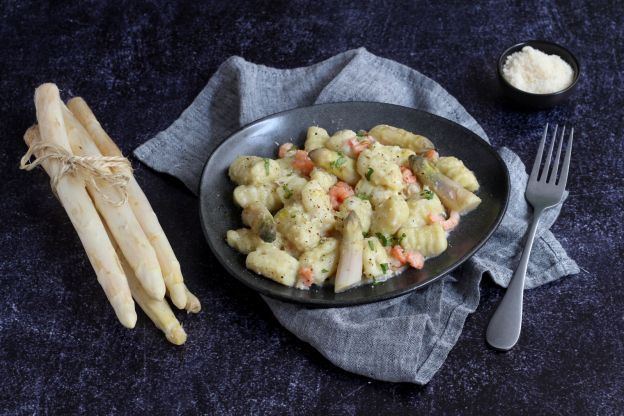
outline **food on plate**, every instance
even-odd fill
[[[21,169],[31,170],[40,164],[51,178],[52,189],[65,209],[76,230],[99,281],[120,322],[128,328],[134,328],[137,319],[133,298],[172,343],[179,345],[186,341],[186,335],[165,298],[167,294],[176,307],[195,313],[200,311],[201,305],[197,297],[190,292],[184,283],[179,263],[146,197],[132,174],[130,164],[110,137],[105,132],[84,100],[79,97],[71,99],[66,106],[61,100],[58,88],[53,84],[43,84],[35,90],[35,102],[38,124],[27,129],[24,139],[29,148],[21,163]],[[255,230],[266,237],[268,232],[256,226]]]
[[[235,203],[242,208],[242,223],[248,227],[228,231],[226,237],[228,245],[247,256],[246,265],[248,269],[284,285],[306,290],[314,286],[333,285],[336,294],[363,284],[380,284],[408,267],[422,269],[427,259],[440,255],[448,248],[448,233],[459,225],[460,217],[477,208],[482,200],[474,194],[480,186],[474,174],[458,157],[440,156],[429,139],[396,127],[380,124],[369,131],[340,130],[330,136],[322,127],[308,127],[303,151],[288,141],[279,146],[277,159],[246,155],[237,157],[229,167],[228,176],[237,185],[233,195]]]

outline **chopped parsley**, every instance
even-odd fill
[[[356,134],[357,137],[362,137],[367,136],[368,133],[364,130],[359,130]]]
[[[321,271],[321,273],[327,273],[330,271],[328,270],[323,268]]]
[[[394,237],[395,242],[398,244],[400,244],[402,240],[406,237],[406,234],[405,233],[401,233],[403,234],[399,237]]]
[[[368,244],[371,250],[375,251],[375,247],[373,242],[372,240],[368,240]]]
[[[383,284],[385,282],[381,282],[377,281],[373,276],[373,281],[372,286],[378,286]]]
[[[293,191],[289,188],[287,184],[284,184],[282,187],[282,188],[284,192],[284,197],[287,199],[291,198],[293,194]]]
[[[264,167],[266,176],[269,176],[270,174],[270,162],[268,158],[264,158]]]
[[[389,268],[387,263],[384,263],[380,264],[381,269],[384,274],[387,273],[387,272]]]
[[[330,162],[330,166],[337,169],[341,169],[343,165],[348,161],[342,152],[338,152],[338,158],[332,162]]]
[[[363,193],[359,193],[356,195],[359,199],[364,200],[370,200],[371,196],[367,194]]]
[[[433,198],[434,195],[433,192],[427,189],[424,189],[420,194],[421,197],[428,200],[434,199]]]
[[[383,246],[386,247],[391,245],[391,239],[388,238],[383,234],[379,232],[375,234],[376,236],[380,241]]]
[[[369,167],[365,175],[366,177],[366,179],[370,181],[371,176],[374,172],[374,169],[373,169]]]
[[[368,232],[362,232],[363,237],[366,238],[370,237],[370,233]]]

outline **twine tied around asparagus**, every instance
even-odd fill
[[[55,144],[43,142],[39,139],[31,143],[27,152],[20,160],[20,169],[30,171],[48,160],[56,160],[60,167],[55,174],[51,175],[50,182],[53,193],[58,197],[56,189],[61,178],[66,175],[73,175],[78,172],[91,184],[97,192],[101,193],[104,200],[115,206],[120,206],[126,203],[128,198],[127,187],[132,175],[132,169],[129,161],[125,157],[115,156],[76,156],[64,148]],[[119,192],[119,198],[115,200],[109,197],[106,193],[101,191],[98,181],[105,183]],[[35,159],[31,160],[34,155]]]

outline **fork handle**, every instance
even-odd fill
[[[503,298],[489,322],[486,334],[486,340],[490,346],[498,350],[507,351],[511,349],[517,342],[520,336],[522,321],[523,295],[525,278],[529,259],[537,228],[543,209],[534,212],[533,219],[527,237],[524,250],[519,264],[512,278],[505,294]]]

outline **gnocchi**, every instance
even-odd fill
[[[302,289],[334,283],[336,293],[364,283],[379,284],[408,267],[425,268],[425,260],[442,254],[448,247],[447,234],[458,224],[460,216],[476,208],[481,201],[474,193],[480,188],[476,176],[461,160],[452,156],[439,157],[432,142],[425,137],[389,125],[377,125],[369,131],[340,130],[330,135],[324,128],[313,126],[308,128],[303,151],[289,142],[281,145],[276,159],[239,155],[230,166],[227,173],[235,185],[233,199],[242,209],[242,223],[249,227],[228,231],[226,237],[228,245],[246,255],[246,268],[286,286]]]

